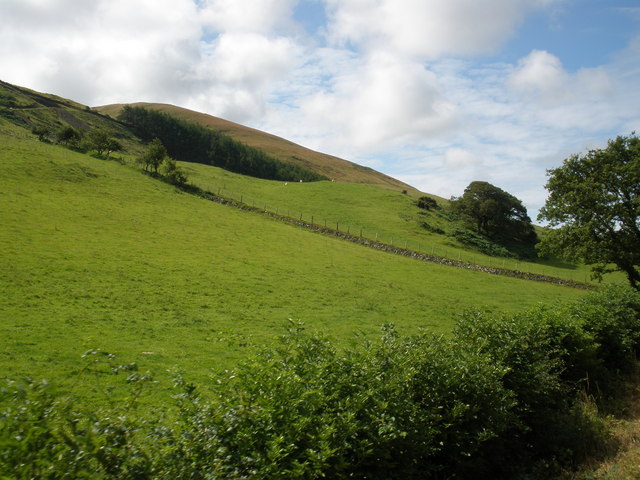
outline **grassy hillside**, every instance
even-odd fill
[[[101,160],[39,141],[0,119],[1,150],[0,239],[0,369],[8,376],[27,374],[72,382],[82,363],[80,356],[85,350],[99,348],[160,372],[175,365],[198,377],[206,376],[210,365],[231,365],[243,354],[247,345],[269,343],[291,317],[346,342],[355,334],[374,335],[383,323],[394,322],[404,333],[426,328],[447,333],[457,312],[478,307],[499,311],[513,311],[538,302],[565,301],[583,293],[573,289],[488,275],[418,262],[354,245],[188,195],[119,162]]]
[[[376,171],[333,156],[314,151],[296,144],[285,139],[223,119],[172,105],[140,102],[131,106],[139,106],[168,113],[178,118],[203,125],[217,131],[228,135],[237,140],[262,150],[278,159],[296,164],[338,181],[354,183],[363,183],[381,185],[397,191],[406,190],[417,192],[416,189],[393,178]],[[116,104],[96,107],[97,111],[116,118],[125,104]]]
[[[0,118],[4,119],[13,124],[21,127],[28,131],[38,129],[43,132],[45,137],[54,138],[57,131],[62,127],[70,126],[80,131],[86,131],[92,129],[103,129],[112,133],[130,155],[140,153],[141,145],[139,141],[126,127],[88,107],[67,99],[52,95],[42,93],[0,81]]]
[[[276,213],[335,228],[374,240],[427,253],[481,265],[507,268],[583,282],[589,280],[588,268],[583,265],[570,264],[555,260],[535,262],[485,255],[462,244],[453,236],[453,232],[461,226],[459,222],[451,218],[445,209],[425,211],[417,207],[415,196],[375,185],[354,184],[337,182],[291,183],[267,181],[235,174],[221,169],[190,163],[181,163],[181,167],[187,172],[191,183],[205,190]]]

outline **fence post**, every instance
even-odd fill
[[[312,214],[311,219],[311,225],[315,224],[314,223],[314,217]]]
[[[339,231],[339,224],[340,223],[336,222],[336,231],[340,232]]]

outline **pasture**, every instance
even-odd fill
[[[75,384],[87,350],[100,349],[162,375],[174,366],[196,379],[206,378],[212,369],[231,367],[253,347],[268,345],[292,318],[325,333],[345,345],[358,335],[377,336],[383,323],[394,323],[400,332],[411,333],[423,329],[448,334],[458,313],[472,308],[501,312],[517,311],[537,303],[567,302],[584,293],[570,288],[495,276],[415,261],[323,236],[252,213],[219,205],[182,192],[127,165],[96,158],[37,141],[4,128],[0,153],[0,291],[0,369],[6,377],[29,376],[54,380],[62,386]],[[280,197],[283,204],[314,196],[300,193],[303,186],[320,189],[315,195],[321,211],[324,185],[296,185],[288,191],[279,184],[266,185],[253,181],[275,200],[278,188],[298,195]],[[327,183],[347,209],[367,189]],[[392,208],[393,201],[410,205],[410,200],[379,189],[377,212]],[[208,167],[198,166],[204,177]],[[350,202],[348,192],[356,192]]]

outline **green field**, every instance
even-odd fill
[[[392,322],[405,334],[425,328],[446,334],[460,311],[477,308],[512,312],[537,303],[565,302],[582,295],[582,291],[424,263],[363,247],[281,223],[261,215],[219,205],[182,192],[119,162],[99,159],[40,142],[3,122],[0,126],[0,291],[0,369],[4,376],[28,375],[49,378],[63,385],[71,383],[83,363],[81,356],[88,349],[103,349],[160,374],[175,365],[194,378],[205,378],[212,368],[230,367],[253,346],[268,345],[292,318],[346,343],[358,335],[377,335],[382,324]],[[333,183],[288,185],[252,180],[256,193],[275,199],[280,188],[282,204],[317,200],[319,211],[330,206],[321,200],[331,188],[347,213],[349,204],[372,201],[371,188]],[[377,213],[411,205],[409,198],[380,189],[375,191],[377,206],[368,213],[373,222]],[[214,178],[221,171],[197,165],[198,176]]]
[[[181,162],[181,166],[188,172],[190,182],[204,190],[282,215],[298,218],[324,226],[401,247],[475,264],[519,270],[582,282],[590,282],[589,268],[584,265],[565,263],[555,259],[551,260],[525,261],[513,258],[493,257],[469,249],[447,234],[432,233],[423,228],[422,222],[448,233],[455,224],[447,215],[446,209],[426,211],[416,207],[418,193],[410,191],[406,193],[376,185],[335,182],[290,183],[263,180],[240,175],[217,168],[199,164]],[[447,201],[439,200],[446,206]]]

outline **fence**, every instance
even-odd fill
[[[557,268],[503,257],[492,257],[480,254],[467,253],[454,248],[448,248],[413,239],[404,239],[397,235],[381,234],[374,228],[350,224],[304,212],[298,209],[283,208],[244,194],[228,190],[224,187],[202,189],[218,197],[218,199],[205,195],[209,200],[218,201],[241,208],[254,210],[308,228],[339,236],[349,240],[407,256],[419,257],[420,259],[432,262],[492,273],[577,286],[585,286],[589,281],[587,272],[570,272],[561,278],[554,277],[559,273]]]

